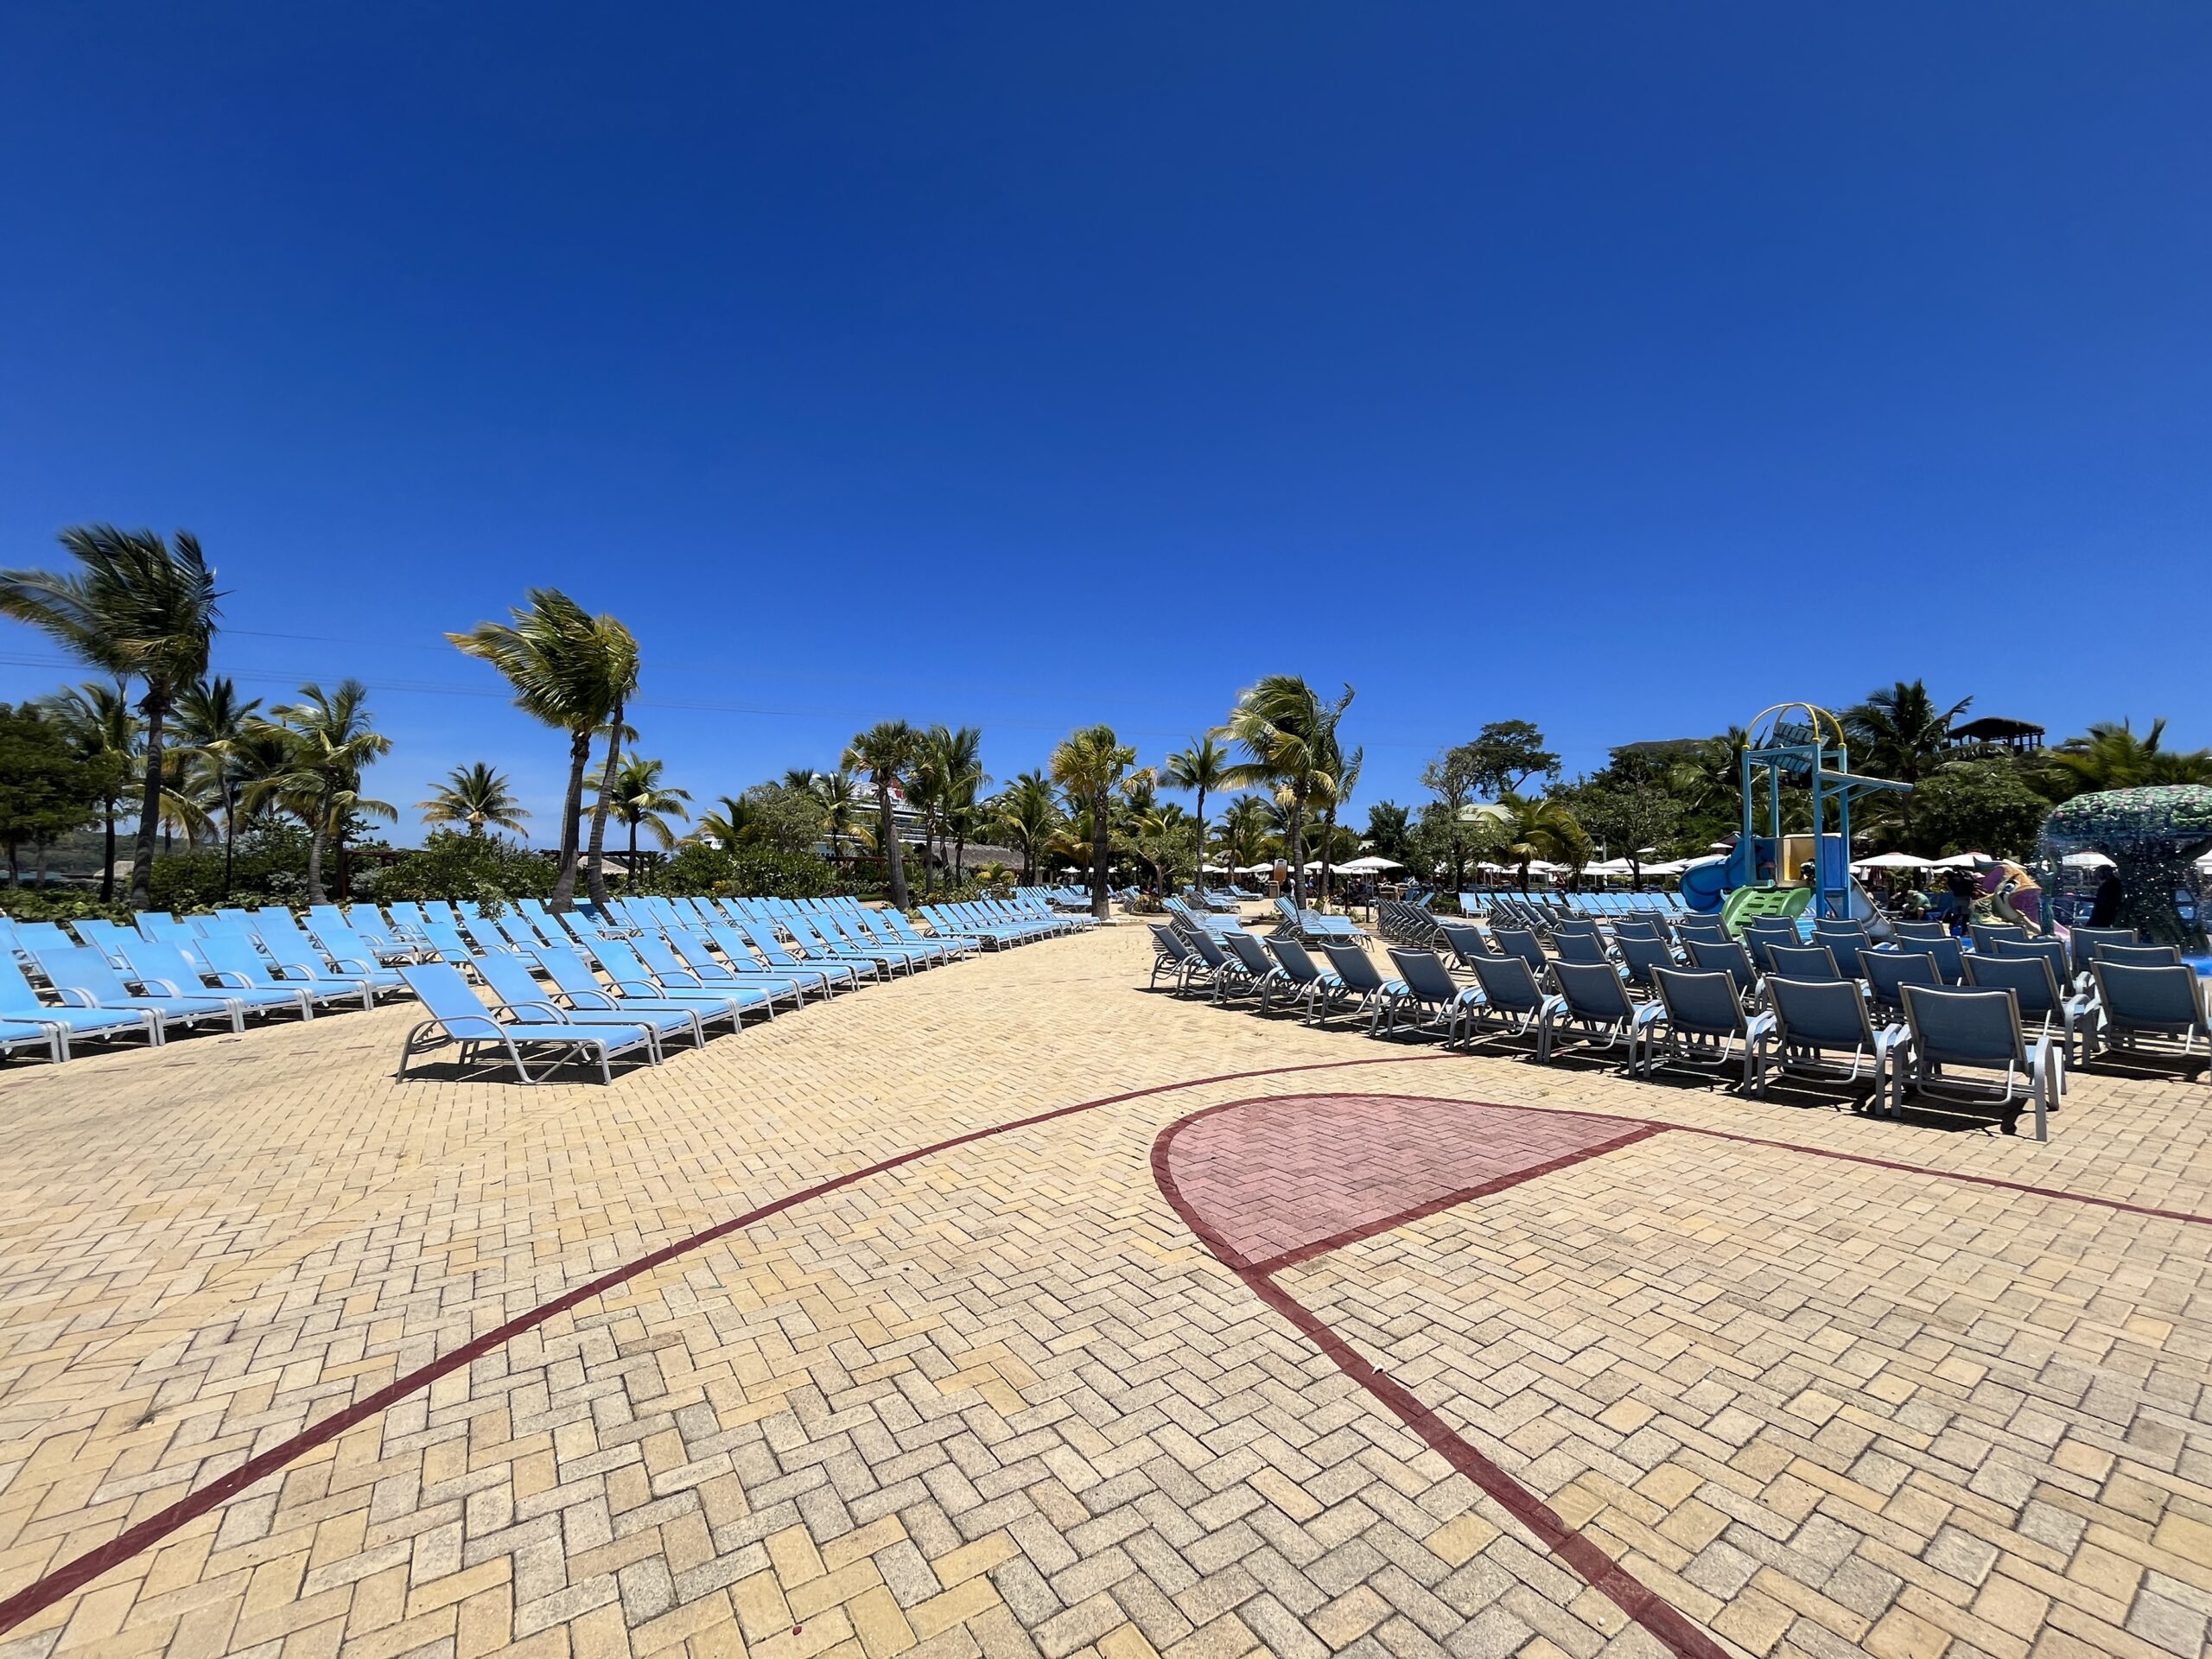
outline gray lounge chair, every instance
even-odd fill
[[[2098,1022],[2096,999],[2088,994],[2069,994],[2055,975],[2050,961],[2043,955],[1987,955],[1976,951],[1965,958],[1966,983],[1974,988],[2009,989],[2015,997],[2024,1025],[2038,1027],[2046,1037],[2055,1026],[2061,1033],[2063,1055],[2068,1068],[2085,1061],[2094,1048]]]
[[[2212,1016],[2208,1016],[2205,986],[2191,969],[2182,965],[2133,966],[2101,960],[2091,968],[2097,995],[2099,1027],[2108,1046],[2137,1053],[2143,1037],[2179,1038],[2183,1064],[2194,1054],[2197,1038],[2206,1039],[2208,1057],[2202,1080],[2212,1085]]]
[[[1501,956],[1476,959],[1471,964],[1480,995],[1469,1001],[1461,1010],[1455,1040],[1471,1041],[1478,1027],[1516,1037],[1536,1033],[1539,1058],[1548,1058],[1546,1018],[1559,999],[1544,989],[1523,956]]]
[[[2060,1092],[2062,1060],[2050,1038],[2030,1040],[2024,1033],[2017,1001],[2010,991],[1908,985],[1902,988],[1906,1021],[1910,1032],[1910,1046],[1897,1054],[1903,1066],[1894,1068],[1893,1110],[1899,1109],[1907,1092],[1985,1104],[2016,1112],[2022,1102],[2032,1106],[2037,1140],[2048,1140],[2048,1116]],[[2002,1084],[1972,1082],[1958,1075],[1965,1070],[2002,1071]]]
[[[1774,1072],[1857,1084],[1863,1066],[1871,1065],[1874,1105],[1888,1105],[1893,1085],[1893,1058],[1910,1041],[1909,1028],[1903,1025],[1873,1026],[1859,986],[1833,975],[1803,979],[1777,973],[1768,979],[1772,1023],[1758,1033],[1751,1051],[1752,1090],[1764,1099]],[[1828,1058],[1832,1053],[1848,1053],[1847,1067]]]
[[[1626,1066],[1631,1074],[1640,1071],[1639,1055],[1645,1031],[1664,1013],[1661,1004],[1631,1000],[1618,971],[1609,963],[1583,963],[1560,959],[1553,965],[1559,994],[1544,1018],[1539,1055],[1548,1060],[1556,1052],[1562,1033],[1573,1033],[1585,1045],[1603,1052],[1623,1046]]]
[[[1660,969],[1654,974],[1663,1013],[1647,1026],[1643,1069],[1645,1076],[1662,1066],[1662,1053],[1671,1065],[1717,1072],[1735,1062],[1738,1044],[1741,1045],[1741,1082],[1748,1089],[1753,1078],[1753,1049],[1773,1022],[1770,1014],[1746,1014],[1732,975],[1726,971]]]

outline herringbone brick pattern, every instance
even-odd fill
[[[418,1365],[614,1267],[805,1185],[923,1145],[1087,1098],[1258,1067],[1363,1061],[1351,1070],[1219,1082],[1009,1131],[856,1182],[709,1245],[539,1325],[305,1456],[0,1637],[0,1653],[1654,1653],[1654,1640],[1555,1563],[1198,1247],[1153,1185],[1147,1155],[1166,1122],[1234,1097],[1357,1089],[1658,1119],[2164,1206],[2201,1210],[2212,1166],[2202,1086],[2082,1078],[2043,1148],[1480,1057],[1399,1065],[1422,1051],[1146,995],[1141,931],[1121,928],[902,980],[598,1085],[389,1080],[405,1008],[0,1076],[0,1594],[16,1590]],[[1662,1135],[1285,1272],[1351,1338],[1683,1608],[1742,1650],[2196,1653],[2211,1593],[2202,1229],[1777,1151]]]

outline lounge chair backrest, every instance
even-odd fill
[[[2183,965],[2133,966],[2101,960],[2092,968],[2103,1020],[2108,1027],[2119,1030],[2209,1034],[2202,982],[2191,969]]]
[[[1740,995],[1751,991],[1758,982],[1758,974],[1745,944],[1738,941],[1715,942],[1694,938],[1685,942],[1692,969],[1700,973],[1722,973],[1730,976]]]
[[[1517,956],[1497,956],[1477,958],[1470,964],[1491,1008],[1504,1013],[1528,1013],[1541,1009],[1547,1001],[1527,961]]]
[[[2002,939],[1996,942],[1992,954],[1994,958],[2012,958],[2038,957],[2045,962],[2056,983],[2063,987],[2070,983],[2074,970],[2065,941],[2055,938],[2035,938],[2018,940]]]
[[[1874,1040],[1863,996],[1858,985],[1834,978],[1803,979],[1777,974],[1767,982],[1777,1024],[1785,1043],[1795,1039],[1822,1047],[1872,1046]]]
[[[2125,945],[2100,943],[2093,947],[2092,963],[2102,963],[2133,967],[2177,966],[2182,963],[2178,947],[2166,944]]]
[[[398,971],[425,1008],[454,1037],[497,1035],[502,1030],[453,965],[439,962],[403,966]]]
[[[1242,930],[1224,931],[1218,937],[1234,952],[1241,964],[1255,975],[1270,974],[1275,967],[1257,937]]]
[[[1908,985],[1903,988],[1904,1008],[1913,1036],[1918,1063],[1924,1065],[2026,1065],[2028,1059],[2018,1006],[2011,990]]]
[[[1501,927],[1493,930],[1492,938],[1495,947],[1502,954],[1518,957],[1538,973],[1548,967],[1548,961],[1535,934],[1526,928]]]
[[[1195,957],[1196,953],[1181,935],[1175,929],[1164,924],[1149,924],[1149,929],[1157,950],[1164,957],[1176,962],[1186,961]]]
[[[2062,1007],[2060,988],[2046,960],[2039,956],[2017,957],[1976,952],[1965,957],[1965,982],[1974,988],[2005,988],[2013,992],[2024,1016],[2048,1016]]]
[[[1617,935],[1617,941],[1630,982],[1649,988],[1653,984],[1651,975],[1659,968],[1673,968],[1675,964],[1672,953],[1663,940],[1655,936],[1648,938]]]
[[[588,992],[606,995],[606,991],[580,953],[572,947],[553,945],[543,947],[535,953],[556,987],[564,993]]]
[[[1860,960],[1876,1002],[1886,1007],[1902,1008],[1901,992],[1905,986],[1914,984],[1932,987],[1940,983],[1934,958],[1923,951],[1907,950],[1878,950],[1863,953]]]
[[[102,1004],[120,1001],[132,995],[122,976],[101,950],[91,946],[77,946],[33,953],[38,966],[54,987],[83,992]]]
[[[143,982],[150,979],[168,981],[179,995],[189,996],[207,990],[200,970],[177,946],[163,942],[133,939],[124,952],[133,975]]]
[[[1334,969],[1347,988],[1355,992],[1366,993],[1381,989],[1385,982],[1363,948],[1355,943],[1323,940],[1321,947],[1329,958]]]
[[[1654,976],[1670,1026],[1679,1032],[1706,1037],[1731,1037],[1745,1033],[1746,1025],[1733,976],[1725,971],[1690,970],[1662,969]]]
[[[615,980],[639,983],[650,982],[655,976],[628,939],[609,939],[595,942],[593,951],[606,971]]]
[[[286,982],[277,979],[267,960],[262,957],[248,939],[226,933],[214,933],[203,937],[199,947],[200,954],[212,968],[220,972],[236,974],[259,986],[283,985]]]
[[[1585,1019],[1617,1020],[1630,1018],[1635,1009],[1619,977],[1610,964],[1569,962],[1563,957],[1554,964],[1554,974],[1572,1014]]]
[[[1824,942],[1808,945],[1770,945],[1767,950],[1770,973],[1802,980],[1839,980],[1841,976],[1836,957]]]
[[[1953,935],[1949,923],[1939,921],[1898,921],[1893,925],[1896,935],[1899,939],[1923,940],[1951,938]]]
[[[1459,996],[1460,989],[1437,953],[1424,949],[1393,947],[1388,952],[1407,986],[1417,997],[1430,1001],[1450,1002]]]
[[[1190,932],[1187,936],[1194,950],[1209,967],[1218,968],[1225,964],[1228,958],[1217,937],[1205,930],[1199,929]]]
[[[547,1002],[547,994],[538,987],[526,966],[518,957],[506,956],[479,958],[475,967],[479,974],[507,1007],[518,1008],[529,1004]]]
[[[1925,955],[1933,961],[1939,982],[1948,985],[1959,985],[1964,979],[1964,948],[1956,938],[1945,937],[1938,938],[1900,940],[1902,950]]]
[[[2136,930],[2130,928],[2075,926],[2070,931],[2069,941],[2074,957],[2075,973],[2085,975],[2089,972],[2094,960],[2094,947],[2099,944],[2135,945],[2142,942]]]
[[[1321,977],[1324,971],[1301,942],[1284,937],[1271,937],[1263,942],[1288,978],[1300,984],[1311,984]]]
[[[1557,954],[1556,963],[1611,967],[1602,938],[1596,932],[1584,933],[1554,931],[1554,938]]]
[[[1967,931],[1974,950],[1979,952],[1992,952],[1999,940],[2022,941],[2029,937],[2025,928],[2016,925],[1970,922]]]

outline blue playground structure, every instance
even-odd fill
[[[1774,705],[1753,718],[1739,764],[1742,827],[1732,850],[1692,864],[1680,878],[1680,893],[1688,909],[1709,913],[1718,910],[1733,931],[1753,915],[1878,920],[1874,906],[1850,872],[1852,803],[1878,792],[1910,792],[1910,785],[1853,773],[1841,722],[1832,712],[1806,702]],[[1810,789],[1810,832],[1784,834],[1781,794],[1785,779]],[[1755,784],[1764,772],[1767,830],[1759,831]]]

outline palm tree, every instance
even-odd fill
[[[611,615],[595,617],[593,629],[613,702],[607,725],[607,759],[594,811],[588,856],[585,861],[589,891],[594,905],[603,909],[609,901],[603,866],[605,830],[613,801],[622,742],[637,735],[623,721],[626,702],[638,691],[641,664],[638,643],[626,628]]]
[[[1338,838],[1337,817],[1339,806],[1348,804],[1363,766],[1363,747],[1355,749],[1349,757],[1343,757],[1337,746],[1332,721],[1328,747],[1338,754],[1331,768],[1335,773],[1334,786],[1325,793],[1323,817],[1322,853],[1322,901],[1325,910],[1331,900],[1335,854]]]
[[[1579,822],[1563,804],[1550,798],[1528,798],[1507,790],[1496,803],[1478,804],[1463,810],[1471,817],[1489,826],[1486,840],[1519,866],[1519,885],[1526,891],[1530,863],[1540,857],[1573,862],[1579,855],[1586,855],[1588,838]]]
[[[480,761],[450,770],[446,782],[435,787],[431,798],[416,804],[429,824],[464,823],[471,836],[482,836],[488,828],[506,829],[527,838],[522,821],[531,817],[510,789],[507,778],[486,763]]]
[[[1242,694],[1225,729],[1247,758],[1229,769],[1227,782],[1232,787],[1258,786],[1271,791],[1289,809],[1287,849],[1296,903],[1302,910],[1306,900],[1303,864],[1303,830],[1309,802],[1332,795],[1338,785],[1334,728],[1355,695],[1350,684],[1334,702],[1325,702],[1301,677],[1268,675]]]
[[[90,680],[57,693],[46,700],[47,706],[79,756],[102,765],[105,784],[100,805],[105,842],[100,896],[104,903],[112,901],[117,845],[116,820],[121,799],[129,787],[137,759],[139,725],[122,684]]]
[[[1859,752],[1853,758],[1856,766],[1871,774],[1914,785],[1942,766],[1952,725],[1974,701],[1967,696],[1945,710],[1939,710],[1921,679],[1871,691],[1865,702],[1843,712],[1843,729]],[[1912,796],[1901,792],[1897,806],[1904,840],[1911,841]]]
[[[822,808],[822,830],[835,855],[840,843],[848,841],[871,847],[875,844],[874,834],[859,820],[860,797],[858,785],[851,772],[842,768],[826,774],[809,774],[805,789]]]
[[[878,843],[885,854],[891,902],[902,912],[910,905],[901,849],[897,835],[891,795],[914,766],[918,757],[918,734],[904,720],[884,721],[855,736],[841,760],[841,768],[865,775],[875,794],[879,825]]]
[[[2162,747],[2166,721],[2162,717],[2153,720],[2145,734],[2138,737],[2128,721],[2093,722],[2086,734],[2072,737],[2045,753],[2045,765],[2067,793],[2164,785],[2212,782],[2212,750],[2171,751]]]
[[[1192,740],[1187,749],[1168,755],[1161,772],[1162,779],[1170,789],[1196,792],[1196,804],[1194,815],[1200,883],[1202,888],[1206,843],[1206,803],[1208,793],[1219,791],[1227,781],[1230,760],[1230,753],[1217,743],[1211,732]]]
[[[226,899],[231,893],[238,795],[247,747],[256,724],[261,699],[239,700],[234,681],[226,676],[195,683],[178,706],[180,734],[219,804],[223,817],[224,862],[223,894]]]
[[[632,755],[624,764],[615,781],[613,810],[628,830],[627,861],[632,883],[636,881],[639,830],[645,827],[664,851],[676,845],[676,837],[667,820],[671,817],[689,820],[687,804],[691,798],[687,791],[667,786],[661,782],[664,766],[663,760]]]
[[[753,838],[756,810],[753,802],[743,795],[718,797],[720,810],[706,812],[698,818],[688,840],[729,851]]]
[[[786,789],[803,791],[810,791],[817,775],[810,766],[786,767],[781,780],[782,786]]]
[[[397,820],[397,811],[387,803],[364,796],[360,789],[363,769],[391,749],[391,739],[375,731],[365,709],[367,687],[350,677],[328,691],[314,681],[301,686],[299,702],[272,709],[292,753],[289,767],[253,786],[266,798],[276,798],[307,820],[311,834],[306,885],[311,903],[327,899],[321,877],[325,850],[335,838],[343,887],[346,825],[352,815]]]
[[[68,652],[123,683],[136,678],[143,687],[137,710],[144,723],[145,760],[130,899],[135,909],[147,907],[164,777],[162,753],[165,721],[184,690],[206,675],[221,597],[195,537],[180,530],[169,543],[151,530],[130,532],[96,524],[63,531],[59,540],[79,567],[68,574],[28,569],[0,571],[0,613],[46,632]]]
[[[558,588],[531,588],[526,594],[526,607],[512,610],[512,624],[483,622],[467,632],[446,635],[463,652],[491,663],[513,687],[516,707],[569,735],[569,766],[562,816],[559,876],[549,906],[557,913],[572,906],[577,879],[583,780],[594,736],[617,711],[635,677],[634,640],[631,645],[626,680],[612,635],[621,627],[610,618],[595,619]]]
[[[1023,861],[1021,880],[1024,887],[1033,883],[1038,861],[1061,825],[1061,816],[1049,782],[1040,771],[1020,773],[995,804],[991,818],[996,832],[1021,851]]]
[[[1090,814],[1093,826],[1090,840],[1091,896],[1094,916],[1103,919],[1109,914],[1109,861],[1110,851],[1111,794],[1137,756],[1134,747],[1121,744],[1111,726],[1101,724],[1075,731],[1055,749],[1050,761],[1052,779]]]
[[[1223,814],[1218,842],[1227,862],[1235,869],[1259,863],[1266,854],[1270,831],[1268,818],[1268,802],[1256,795],[1238,796]]]

